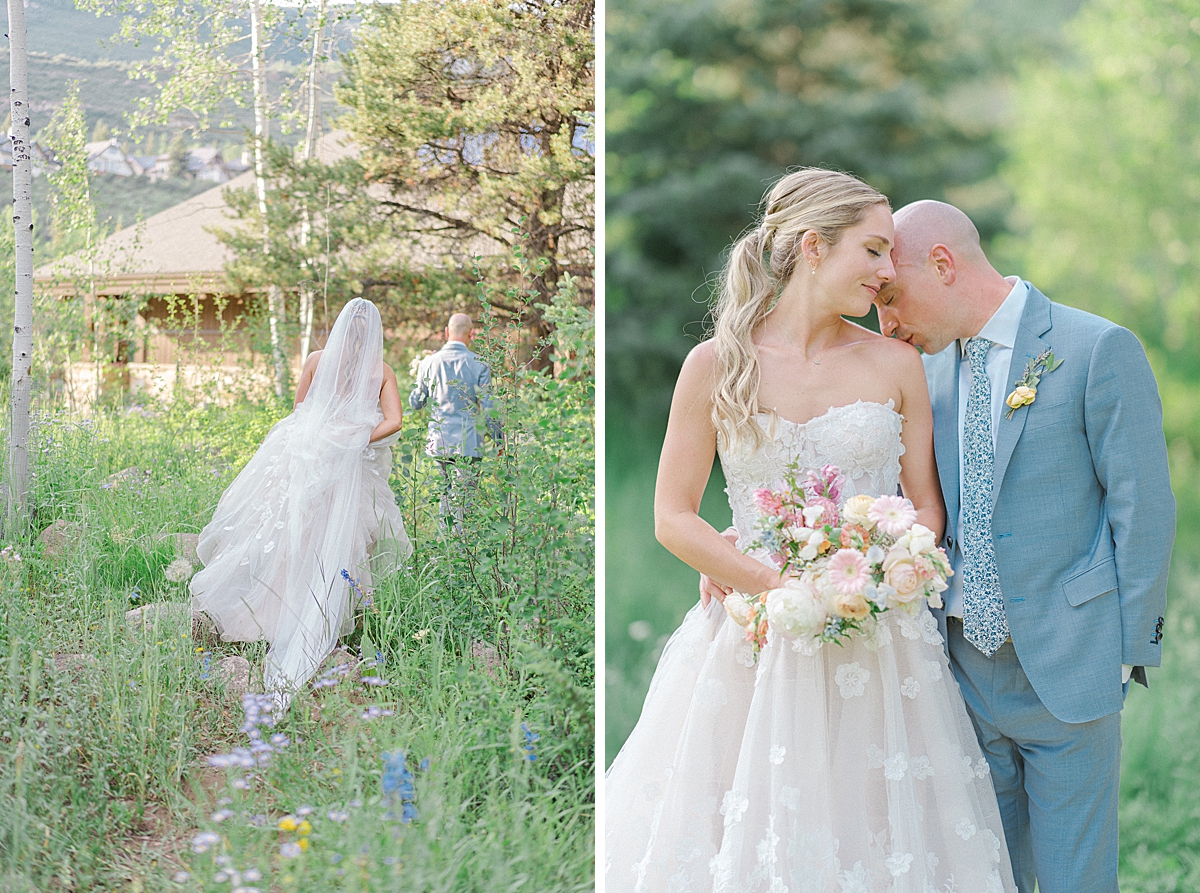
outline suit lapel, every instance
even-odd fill
[[[1051,329],[1051,311],[1049,299],[1031,285],[1014,347],[1004,397],[1008,395],[1024,372],[1027,363],[1050,346],[1042,337]],[[1015,447],[1023,431],[1028,413],[1028,406],[1014,412],[1011,418],[1006,418],[1007,408],[1001,414],[996,442],[995,463],[993,477],[993,506],[997,497]]]
[[[947,516],[947,529],[957,535],[954,529],[959,511],[959,454],[958,413],[959,392],[958,379],[959,347],[956,340],[952,345],[941,353],[927,359],[927,374],[934,419],[934,441],[935,455]]]

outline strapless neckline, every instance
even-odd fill
[[[886,404],[875,401],[865,401],[860,399],[850,404],[832,406],[824,412],[803,422],[797,422],[786,418],[776,412],[774,414],[774,418],[796,428],[802,428],[806,426],[825,419],[841,411],[849,410],[861,406],[871,406],[876,407],[902,418],[904,417],[894,409],[895,403],[894,399],[889,399]],[[770,417],[772,412],[765,410],[760,410],[756,415]]]

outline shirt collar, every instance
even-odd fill
[[[1007,297],[975,337],[988,339],[998,346],[1010,349],[1014,348],[1029,290],[1029,284],[1017,277],[1005,277],[1014,283]],[[966,347],[971,338],[959,338],[960,356],[966,356]]]

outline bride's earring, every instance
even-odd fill
[[[810,270],[811,274],[815,275],[816,269],[816,264],[810,261]]]

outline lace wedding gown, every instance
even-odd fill
[[[870,633],[839,646],[771,634],[755,665],[743,632],[715,601],[692,609],[665,647],[637,725],[606,775],[605,890],[616,891],[766,893],[998,893],[1015,890],[990,777],[946,658],[935,620],[924,606],[915,618],[897,610],[885,613]],[[779,483],[789,463],[799,460],[801,469],[836,463],[846,477],[842,496],[895,494],[900,467],[902,417],[889,405],[861,402],[832,410],[802,425],[778,419],[767,443],[748,453],[720,456],[740,546],[753,538],[754,489]]]
[[[370,433],[384,417],[378,402],[382,379],[382,331],[377,309],[369,302],[357,298],[344,308],[333,328],[305,399],[270,431],[259,449],[222,495],[212,520],[199,535],[198,554],[205,567],[191,579],[192,607],[211,617],[225,642],[267,640],[270,644],[264,669],[264,690],[278,693],[282,704],[318,670],[340,636],[352,631],[357,595],[341,571],[355,578],[364,592],[372,586],[372,572],[388,573],[413,551],[388,481],[392,466],[391,446],[399,434],[369,444]]]

